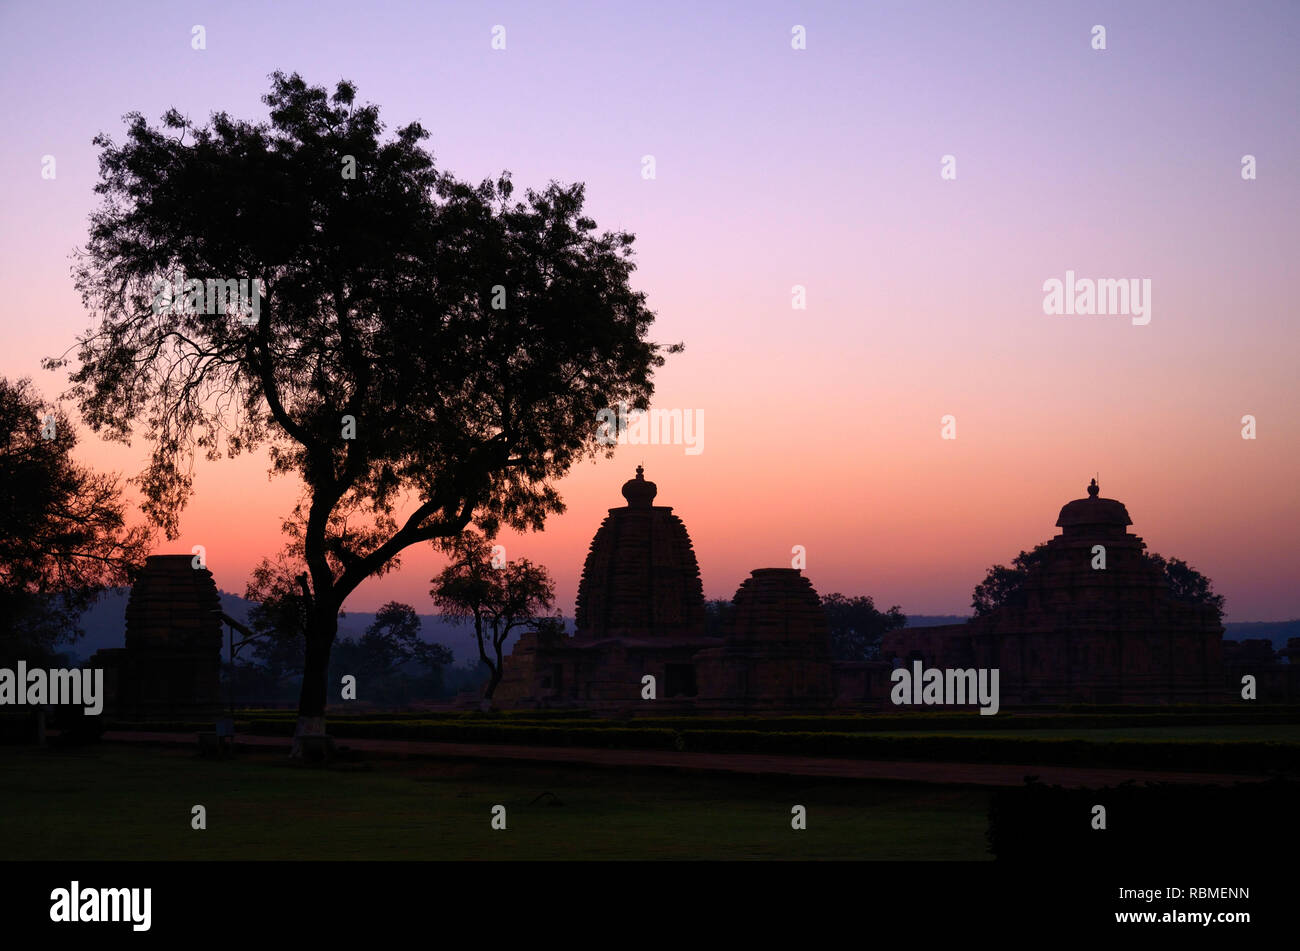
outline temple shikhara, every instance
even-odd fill
[[[108,708],[112,716],[207,714],[220,707],[219,684],[221,642],[220,597],[211,571],[194,566],[191,554],[149,555],[142,573],[132,588],[126,611],[125,647],[102,649],[93,655],[88,666],[104,668]]]
[[[888,708],[891,670],[919,659],[932,668],[999,668],[1002,706],[1073,703],[1203,703],[1224,701],[1223,627],[1214,608],[1175,599],[1158,565],[1145,558],[1143,540],[1127,531],[1132,522],[1123,503],[1102,497],[1094,480],[1086,497],[1065,504],[1055,523],[1062,531],[1048,543],[1044,560],[1010,602],[962,624],[901,629],[885,636],[878,662],[832,662],[827,625],[816,589],[797,569],[759,568],[740,584],[721,637],[706,630],[703,589],[695,553],[684,523],[669,507],[654,504],[658,489],[639,469],[621,489],[627,506],[611,509],[592,541],[578,590],[574,635],[528,633],[517,642],[493,701],[501,707],[585,707],[615,712],[649,712],[641,694],[645,674],[657,678],[656,713],[686,710],[715,713]],[[1097,567],[1098,545],[1104,550],[1104,567]]]
[[[1100,497],[1095,479],[1085,497],[1065,504],[1055,524],[1062,532],[1048,542],[1042,566],[1027,575],[1022,590],[1006,604],[957,626],[900,629],[885,637],[881,653],[908,661],[919,659],[929,666],[999,668],[1003,704],[1208,703],[1226,700],[1223,667],[1223,628],[1215,608],[1175,599],[1159,566],[1145,558],[1143,540],[1127,531],[1132,522],[1124,503]]]
[[[721,638],[706,631],[703,589],[695,553],[684,523],[666,506],[654,505],[657,489],[640,468],[621,490],[627,506],[611,509],[592,541],[578,590],[574,637],[523,634],[511,654],[493,700],[502,707],[578,705],[608,710],[630,710],[642,704],[643,676],[656,677],[656,712],[685,708],[738,711],[825,708],[832,704],[833,690],[828,631],[817,593],[797,569],[757,569],[738,589],[729,626]]]

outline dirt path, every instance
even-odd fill
[[[617,767],[657,768],[723,773],[784,775],[993,786],[1020,786],[1027,775],[1037,776],[1043,783],[1075,787],[1102,787],[1129,781],[1226,785],[1265,777],[1257,776],[1064,766],[911,762],[739,753],[707,753],[450,743],[444,742],[337,738],[338,745],[385,756],[503,761],[507,760]],[[195,746],[194,734],[111,731],[104,733],[104,741],[131,743]],[[277,737],[241,735],[236,739],[240,746],[288,749],[289,740]]]

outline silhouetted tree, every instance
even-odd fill
[[[1022,551],[1013,561],[1011,567],[996,564],[990,568],[986,577],[974,590],[973,606],[976,616],[984,615],[1001,606],[1023,603],[1022,591],[1026,579],[1043,564],[1048,545],[1042,542],[1029,552]],[[1209,579],[1181,559],[1165,559],[1162,555],[1144,550],[1141,556],[1160,570],[1173,597],[1184,602],[1212,606],[1222,617],[1224,597],[1214,593]]]
[[[70,421],[61,410],[47,409],[27,378],[13,382],[0,377],[0,659],[7,664],[20,658],[39,662],[51,655],[56,644],[80,637],[80,616],[105,588],[129,584],[148,553],[150,534],[145,527],[127,528],[118,478],[79,466],[71,457],[78,438]]]
[[[386,670],[411,659],[412,649],[419,641],[420,620],[412,606],[389,601],[379,609],[374,620],[367,628],[359,643],[377,666]]]
[[[419,636],[421,622],[413,607],[399,602],[388,602],[379,609],[374,620],[360,640],[360,645],[369,663],[380,670],[392,670],[410,663],[417,663],[435,673],[452,661],[452,652],[442,644],[424,642]]]
[[[281,557],[275,560],[265,559],[255,568],[244,594],[246,600],[255,602],[248,615],[248,625],[257,636],[250,645],[251,654],[275,686],[304,671],[305,645],[310,616],[307,595],[289,564]]]
[[[723,637],[732,615],[733,603],[725,599],[705,600],[705,629],[707,635],[715,637]]]
[[[908,620],[897,605],[884,612],[877,610],[870,596],[847,597],[839,592],[823,596],[822,601],[830,633],[832,655],[834,660],[853,661],[875,660],[879,657],[882,638],[886,633],[905,626]]]
[[[474,186],[436,169],[417,122],[382,142],[378,107],[356,105],[354,85],[340,81],[333,93],[277,71],[269,95],[270,123],[251,124],[217,112],[204,127],[169,109],[158,129],[131,113],[125,145],[99,135],[101,208],[92,216],[89,243],[73,274],[96,323],[79,341],[70,391],[90,427],[124,442],[138,426],[154,442],[152,461],[141,477],[147,513],[173,537],[192,486],[190,467],[197,450],[214,459],[269,443],[273,471],[299,476],[305,494],[291,522],[286,558],[304,565],[299,584],[307,617],[299,732],[322,731],[329,657],[343,600],[366,579],[385,573],[408,546],[457,536],[473,522],[490,538],[501,525],[535,530],[564,506],[553,485],[579,458],[613,448],[599,443],[596,413],[620,401],[647,408],[664,348],[645,339],[654,315],[630,284],[632,235],[600,232],[583,212],[584,186],[552,184],[515,202],[509,175]],[[221,288],[193,282],[249,280],[248,299],[235,308],[212,299]],[[178,296],[164,290],[168,278],[189,280]]]
[[[1019,602],[1022,598],[1022,590],[1026,578],[1043,563],[1047,549],[1047,543],[1041,543],[1029,551],[1021,551],[1012,562],[1011,566],[995,565],[988,570],[985,580],[974,588],[972,606],[976,616],[982,616],[1001,606]]]
[[[1189,603],[1207,605],[1215,609],[1221,620],[1225,603],[1224,596],[1213,592],[1212,581],[1181,559],[1173,558],[1167,560],[1158,554],[1144,552],[1144,557],[1162,570],[1171,593],[1175,599]]]
[[[539,643],[552,644],[562,643],[566,635],[566,623],[560,610],[556,609],[550,616],[539,616],[532,621],[530,626],[539,636]]]
[[[357,676],[358,699],[398,706],[406,704],[417,692],[426,697],[440,695],[442,687],[442,668],[452,662],[452,652],[443,645],[423,642],[419,636],[421,622],[413,607],[399,602],[389,602],[380,608],[372,622],[359,639],[340,637],[336,643],[331,660],[331,684],[339,684],[344,673]]]
[[[513,630],[525,628],[539,629],[548,634],[555,634],[556,619],[546,616],[554,602],[554,587],[545,569],[526,559],[501,562],[494,567],[492,548],[487,539],[468,531],[450,546],[452,561],[432,582],[431,596],[442,614],[454,623],[473,622],[480,658],[492,671],[484,692],[484,699],[491,699],[502,677],[504,644]]]

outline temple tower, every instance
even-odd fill
[[[192,554],[152,555],[132,588],[126,610],[125,647],[98,651],[89,664],[104,667],[114,714],[126,716],[146,715],[208,714],[220,707],[220,658],[222,635],[219,617],[220,600],[213,576],[207,568],[194,568]]]
[[[1223,628],[1214,608],[1175,599],[1160,566],[1147,557],[1143,540],[1127,531],[1132,521],[1123,502],[1100,497],[1095,478],[1084,497],[1064,504],[1055,523],[1062,531],[1048,542],[1041,565],[1029,573],[1019,593],[1006,604],[970,622],[972,656],[960,658],[979,667],[999,667],[1003,697],[1009,703],[1203,703],[1218,700],[1221,689]]]
[[[699,569],[690,537],[681,519],[673,515],[671,507],[653,505],[658,487],[645,479],[643,467],[637,466],[635,477],[624,484],[621,491],[628,505],[610,509],[592,541],[579,585],[575,614],[576,638],[590,640],[617,637],[652,638],[700,638],[705,632],[704,596]]]
[[[814,710],[830,706],[833,696],[829,630],[821,601],[812,583],[795,568],[754,569],[735,594],[732,614],[722,646],[700,652],[696,658],[700,674],[702,702],[719,709],[743,712],[762,710]]]

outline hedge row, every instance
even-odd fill
[[[968,731],[1075,729],[1112,729],[1178,726],[1272,725],[1300,723],[1300,710],[1286,712],[1260,711],[1229,715],[1154,713],[1134,715],[1009,714],[987,717],[975,713],[911,714],[878,714],[855,717],[732,717],[708,718],[674,717],[614,719],[509,716],[389,714],[326,716],[327,729],[337,735],[373,735],[366,733],[342,733],[353,725],[394,725],[413,728],[440,726],[540,726],[571,729],[664,729],[680,731],[723,731],[819,733],[866,733],[883,732],[956,733]],[[181,721],[115,721],[110,729],[157,731],[212,730],[214,721],[185,720]],[[246,712],[235,719],[237,729],[246,729],[248,723],[275,724],[291,732],[297,717],[259,716]]]
[[[398,724],[488,724],[499,721],[514,725],[572,726],[576,728],[605,729],[613,725],[680,730],[713,729],[775,731],[846,733],[874,733],[878,731],[1037,730],[1060,729],[1142,729],[1151,726],[1203,726],[1300,724],[1300,708],[1251,709],[1242,712],[1192,713],[1003,713],[994,717],[980,716],[976,711],[932,713],[869,713],[859,716],[719,717],[638,717],[600,718],[573,711],[511,711],[500,713],[361,713],[325,716],[330,727],[348,722],[394,722]],[[265,720],[294,724],[299,717],[271,715],[254,711],[240,711],[238,721]]]
[[[483,723],[479,724],[435,722],[406,723],[387,721],[335,721],[327,721],[328,734],[339,739],[354,738],[416,740],[444,742],[643,749],[674,749],[676,733],[670,729],[631,727],[566,727]],[[253,720],[249,722],[246,731],[254,735],[293,736],[293,725],[276,720]]]
[[[618,721],[681,730],[713,729],[773,732],[855,732],[1032,730],[1041,729],[1112,729],[1149,727],[1300,724],[1300,708],[1282,712],[1253,711],[1229,715],[1160,713],[1107,715],[1103,714],[1004,714],[983,717],[976,712],[931,714],[871,714],[855,717],[735,717],[731,718],[649,717]]]
[[[584,728],[505,724],[331,722],[329,730],[335,737],[418,740],[445,742],[642,749],[682,749],[695,752],[731,752],[950,762],[1074,765],[1250,772],[1295,770],[1300,764],[1300,744],[1259,741],[1112,740],[1108,741],[948,735],[882,736],[860,733],[802,732],[765,732],[715,729],[675,730],[659,727],[614,727]],[[259,735],[289,736],[293,732],[280,722],[252,720],[247,731]]]
[[[1215,718],[1273,715],[1300,719],[1300,704],[1268,704],[1239,702],[1222,704],[1126,705],[1064,705],[1049,707],[1009,707],[996,718],[1062,717],[1170,716],[1183,720],[1201,713]],[[494,718],[550,720],[607,719],[596,711],[579,707],[495,710],[488,713],[475,709],[350,712],[346,706],[334,705],[326,712],[329,717],[356,717],[366,719],[463,719]],[[936,718],[969,716],[971,712],[961,713],[948,709],[912,708],[896,708],[896,713],[886,706],[882,712],[854,713],[838,712],[767,716],[741,714],[713,716],[706,713],[661,718],[690,721],[709,720],[753,720],[759,722],[790,721],[806,722],[823,721],[845,721],[876,717]],[[237,717],[283,718],[297,720],[297,708],[266,708],[242,707],[237,710]],[[636,716],[636,721],[657,718]]]
[[[550,722],[557,720],[569,720],[582,721],[598,719],[596,711],[588,709],[566,709],[548,710],[500,710],[485,714],[480,710],[414,711],[391,712],[365,711],[359,713],[343,712],[333,709],[327,710],[327,719],[406,720],[455,720],[485,718],[502,718],[512,720],[534,720]],[[280,719],[297,722],[297,710],[281,709],[241,708],[237,710],[237,717],[254,717],[268,719]]]
[[[1300,765],[1300,745],[1261,741],[1108,740],[1104,741],[1010,737],[973,737],[953,735],[880,736],[858,733],[759,733],[744,731],[683,732],[685,749],[694,750],[845,757],[890,760],[920,760],[936,762],[1000,763],[1243,772],[1295,771]]]
[[[675,729],[663,726],[544,725],[521,723],[370,720],[327,720],[329,733],[336,737],[495,744],[732,752],[948,762],[1073,765],[1206,770],[1232,772],[1296,771],[1300,764],[1300,744],[1260,741],[1046,739],[1031,737],[978,737],[939,733],[886,737],[866,732],[740,730],[715,728]],[[290,738],[295,724],[269,717],[235,721],[237,732]],[[147,724],[148,729],[161,732],[196,732],[212,729],[210,722],[174,721]],[[146,724],[111,723],[109,729],[139,729]]]

